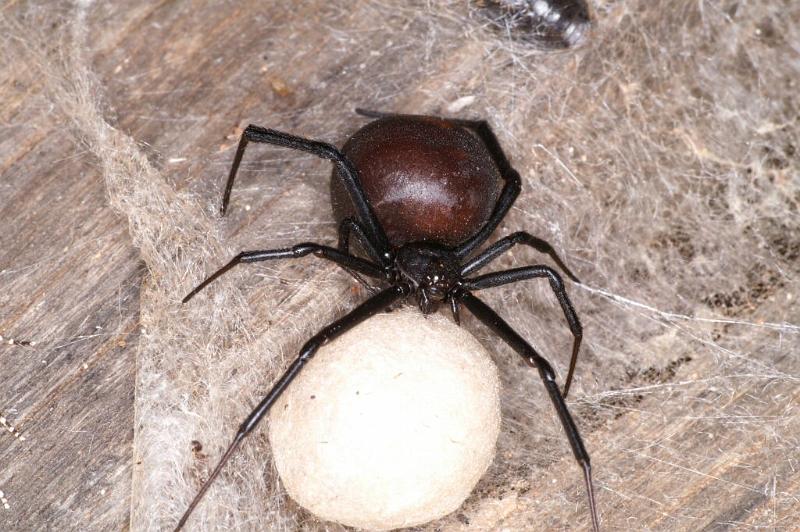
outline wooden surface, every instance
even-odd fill
[[[50,101],[22,46],[4,57],[0,93],[0,290],[0,413],[25,439],[0,431],[0,486],[9,508],[0,508],[0,530],[120,530],[129,527],[131,488],[135,359],[139,340],[139,293],[147,271],[129,237],[127,221],[108,207],[101,168],[67,121],[49,110]],[[375,59],[371,52],[385,37],[371,25],[379,10],[382,24],[393,25],[393,17],[375,3],[348,7],[308,2],[290,8],[280,3],[230,3],[119,2],[92,7],[89,18],[91,63],[104,91],[104,113],[114,126],[132,137],[177,190],[196,192],[212,209],[240,127],[251,120],[338,143],[356,127],[338,91],[362,91],[372,104],[440,112],[457,99],[459,84],[468,85],[482,48],[466,41],[442,48],[448,55],[430,61],[422,46],[436,22],[421,9],[414,17],[396,7],[413,51]],[[672,353],[617,364],[616,374],[586,379],[586,399],[572,398],[596,468],[602,517],[613,529],[712,530],[763,528],[778,530],[797,529],[800,518],[800,416],[798,412],[800,363],[797,332],[787,327],[743,353],[761,360],[775,378],[735,379],[736,389],[714,386],[713,377],[719,368],[715,355],[676,361]],[[309,173],[319,178],[261,183],[250,171],[244,174],[237,203],[253,207],[232,212],[225,233],[232,239],[263,234],[272,216],[289,215],[286,226],[301,230],[274,234],[266,242],[303,241],[323,233],[332,241],[334,232],[327,213],[327,166],[310,164]],[[575,468],[563,442],[557,443],[563,454],[548,458],[521,494],[504,497],[491,493],[495,506],[476,506],[470,521],[513,530],[586,527],[585,505]],[[779,294],[754,300],[752,312],[734,317],[760,326],[765,322],[800,323],[796,291],[793,301]],[[53,5],[46,12],[11,2],[2,8],[4,16],[36,24],[37,17],[50,22],[54,33],[75,17],[71,5]],[[704,335],[681,343],[688,353],[713,336],[738,334],[735,324],[710,323],[676,328],[669,334]],[[295,162],[260,160],[249,168],[284,171]],[[633,391],[603,403],[605,387],[628,387]],[[592,348],[613,358],[626,350],[608,343]],[[642,345],[657,351],[659,338],[642,333]],[[778,41],[775,46],[793,50],[796,62],[797,42]],[[796,185],[796,157],[786,173]],[[796,100],[796,88],[786,88],[786,98]],[[644,322],[674,319],[654,314]],[[595,360],[588,375],[603,372]],[[584,309],[592,296],[581,291]],[[449,529],[459,529],[458,521],[447,521]],[[569,57],[554,59],[569,68]],[[628,307],[617,312],[650,312]],[[658,394],[640,391],[660,386]],[[421,60],[425,69],[411,68]]]

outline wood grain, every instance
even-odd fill
[[[0,487],[10,508],[0,508],[0,530],[127,530],[130,518],[135,362],[139,333],[139,293],[148,273],[128,235],[128,222],[108,207],[101,169],[67,121],[50,111],[43,80],[33,75],[23,47],[17,47],[0,62],[0,320],[0,413],[25,439],[0,430]],[[145,2],[114,2],[93,6],[90,12],[90,57],[101,87],[106,119],[138,142],[175,189],[194,193],[213,206],[241,127],[250,121],[339,143],[359,125],[350,111],[356,95],[400,110],[440,111],[473,81],[485,58],[483,45],[465,33],[427,58],[424,47],[438,21],[424,6],[306,2],[290,5],[259,2]],[[760,330],[751,350],[737,325],[717,323],[674,329],[683,336],[680,354],[660,348],[650,330],[660,318],[642,319],[642,338],[626,339],[657,355],[614,365],[616,373],[604,375],[599,355],[620,356],[612,343],[590,345],[592,355],[583,374],[585,398],[578,393],[572,400],[595,464],[600,507],[607,529],[710,530],[747,529],[800,530],[800,468],[797,461],[800,430],[800,344],[796,333]],[[328,167],[320,162],[259,155],[245,168],[235,194],[239,206],[225,223],[225,233],[235,242],[274,246],[335,234],[327,206]],[[488,486],[461,514],[436,525],[447,530],[488,529],[533,530],[585,528],[588,522],[580,477],[556,426],[542,437],[546,456],[507,487]],[[720,367],[714,355],[702,355],[705,335],[742,340],[743,351],[769,369],[756,378],[731,378],[735,388],[713,380]],[[24,6],[11,2],[1,8],[4,16],[38,27],[37,19],[55,21],[51,32],[60,32],[75,15],[71,5]],[[733,317],[761,326],[765,322],[800,323],[797,304],[778,295],[756,301],[750,312]],[[613,324],[614,312],[626,312],[575,288],[577,304]],[[776,38],[762,43],[796,58],[796,44]],[[603,72],[586,67],[577,83],[603,84]],[[385,33],[405,38],[377,60],[372,52],[384,48]],[[633,389],[626,398],[603,402],[604,389]],[[539,60],[579,70],[568,55]],[[289,287],[290,313],[300,310],[309,297],[293,297]],[[751,9],[741,27],[765,27]],[[513,85],[516,73],[506,68],[492,74]],[[783,177],[796,187],[796,157]],[[510,307],[515,297],[507,294],[492,301]],[[271,286],[259,282],[256,294],[267,298]],[[796,101],[795,87],[785,86],[784,98]],[[670,371],[663,369],[685,355],[692,357]],[[599,31],[597,55],[602,57],[605,44]],[[644,2],[640,12],[666,7]],[[261,172],[292,177],[266,180]],[[330,313],[337,307],[333,298],[323,304]],[[632,79],[629,90],[648,81]],[[335,286],[341,293],[349,286],[346,280]],[[298,265],[296,280],[309,273]],[[307,519],[308,528],[325,526]],[[519,148],[517,159],[531,158]],[[309,270],[326,277],[330,270]]]

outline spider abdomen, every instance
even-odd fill
[[[475,234],[487,221],[496,203],[502,184],[500,173],[485,145],[466,128],[438,118],[405,115],[381,118],[368,124],[356,132],[345,144],[341,151],[355,166],[367,199],[384,229],[392,246],[397,247],[409,242],[429,241],[452,247]],[[338,221],[355,214],[351,202],[335,171],[331,181],[331,193],[334,215]]]

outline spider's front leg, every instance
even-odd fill
[[[386,289],[370,298],[346,315],[324,328],[305,343],[296,359],[278,380],[266,395],[241,424],[232,442],[227,449],[207,481],[203,485],[178,523],[175,530],[180,530],[230,457],[239,446],[244,438],[254,429],[267,413],[272,405],[300,372],[305,365],[316,353],[321,346],[339,336],[365,320],[379,313],[401,298],[408,294],[408,288],[402,285],[396,285]]]
[[[238,254],[228,263],[207,278],[190,292],[181,302],[186,303],[209,284],[238,264],[288,258],[299,258],[311,254],[331,261],[348,270],[357,272],[375,278],[383,278],[383,269],[365,260],[340,251],[331,247],[313,243],[302,243],[289,248],[284,248],[269,250],[245,251]]]
[[[576,425],[559,390],[556,380],[555,372],[549,362],[538,354],[534,348],[529,344],[491,308],[466,290],[460,296],[461,303],[468,309],[482,322],[494,332],[520,355],[532,366],[537,368],[567,436],[575,458],[583,470],[593,528],[595,532],[599,532],[599,520],[597,514],[591,471],[590,459]]]

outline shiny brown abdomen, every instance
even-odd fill
[[[477,232],[488,219],[495,205],[502,186],[502,179],[490,154],[482,142],[467,129],[438,118],[400,115],[378,119],[357,131],[345,144],[341,151],[354,163],[367,198],[393,246],[398,247],[407,242],[431,241],[453,247]],[[338,222],[354,213],[350,199],[334,170],[331,182],[331,194],[334,216]]]

